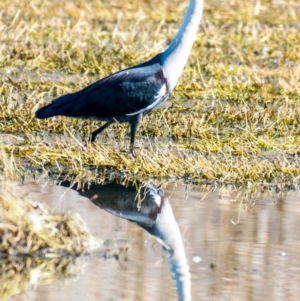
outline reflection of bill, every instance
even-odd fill
[[[90,198],[94,204],[112,214],[124,219],[134,222],[151,234],[155,236],[162,245],[169,261],[174,280],[176,281],[178,300],[191,300],[191,278],[183,244],[180,232],[171,207],[168,198],[164,197],[163,190],[157,188],[151,183],[144,184],[140,189],[136,189],[138,185],[130,184],[126,186],[113,182],[112,183],[97,185],[91,185],[89,190],[83,191],[79,191],[80,194]]]

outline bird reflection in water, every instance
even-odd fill
[[[168,198],[164,196],[163,190],[156,187],[150,183],[130,183],[125,186],[114,181],[106,184],[91,184],[87,190],[77,190],[80,194],[90,199],[98,207],[116,216],[135,223],[152,235],[156,237],[161,244],[168,260],[176,284],[178,300],[183,301],[191,300],[191,277],[179,228],[176,221],[170,204]]]

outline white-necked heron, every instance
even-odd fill
[[[179,30],[166,50],[148,61],[133,67],[125,69],[101,79],[81,90],[73,93],[64,95],[54,100],[48,105],[40,109],[36,113],[36,117],[42,119],[58,115],[103,121],[107,122],[92,133],[89,141],[94,142],[97,135],[112,123],[117,122],[121,123],[125,122],[129,122],[131,129],[131,150],[133,150],[135,135],[141,119],[165,101],[174,88],[187,60],[193,44],[201,18],[203,9],[203,0],[191,0]]]

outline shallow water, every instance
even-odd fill
[[[134,199],[137,193],[134,187],[126,188],[115,183],[104,186],[93,186],[83,192],[56,185],[51,182],[36,182],[30,181],[25,184],[24,188],[29,191],[29,198],[42,201],[61,212],[69,209],[80,214],[85,221],[91,233],[98,238],[115,241],[116,245],[121,241],[125,241],[129,249],[117,259],[112,257],[106,258],[96,252],[85,257],[83,266],[75,277],[64,280],[56,280],[41,286],[32,283],[25,291],[12,299],[15,300],[186,300],[297,300],[300,295],[300,205],[298,192],[290,192],[285,195],[270,196],[263,200],[259,195],[247,198],[246,193],[234,193],[228,190],[209,192],[203,192],[203,188],[187,188],[181,183],[171,183],[162,189],[158,189],[150,184],[139,192],[143,195],[142,209],[137,210]],[[128,222],[126,218],[139,223]],[[153,237],[149,232],[156,235],[159,239]]]

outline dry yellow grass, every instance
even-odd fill
[[[0,209],[0,218],[1,222],[0,227],[0,257],[3,258],[9,256],[21,255],[45,257],[47,258],[60,257],[66,255],[80,255],[92,247],[91,243],[93,239],[90,235],[79,215],[68,213],[62,215],[56,214],[43,205],[32,201],[27,198],[17,189],[17,185],[1,180],[0,187],[1,192]]]
[[[112,172],[138,178],[165,177],[187,178],[196,181],[215,181],[223,183],[236,183],[244,185],[250,182],[264,182],[281,181],[292,186],[299,182],[300,167],[298,156],[300,149],[299,121],[300,45],[299,25],[300,5],[298,0],[282,1],[206,1],[203,21],[187,65],[176,89],[166,106],[154,112],[144,120],[137,136],[138,154],[136,158],[125,152],[128,148],[128,130],[126,125],[116,125],[104,132],[95,145],[86,145],[88,134],[97,127],[96,123],[59,117],[43,121],[35,120],[34,115],[36,109],[58,95],[78,90],[87,84],[110,73],[146,60],[164,49],[178,28],[187,5],[187,1],[75,1],[50,1],[32,0],[22,3],[5,0],[0,3],[0,103],[0,130],[2,134],[2,146],[12,157],[16,168],[21,174],[29,170],[54,169],[59,172],[81,173],[90,165],[104,172]]]
[[[0,285],[0,299],[5,300],[27,289],[33,285],[42,285],[51,283],[58,279],[62,279],[71,278],[75,276],[81,271],[86,259],[83,255],[88,254],[92,251],[97,251],[98,255],[107,258],[119,258],[120,254],[125,254],[127,249],[127,243],[123,242],[106,240],[106,241],[95,238],[90,235],[83,221],[79,215],[68,212],[64,214],[58,214],[51,210],[41,203],[31,201],[22,191],[22,187],[16,183],[3,180],[1,176],[0,181]],[[15,169],[6,162],[5,162],[7,177]]]

